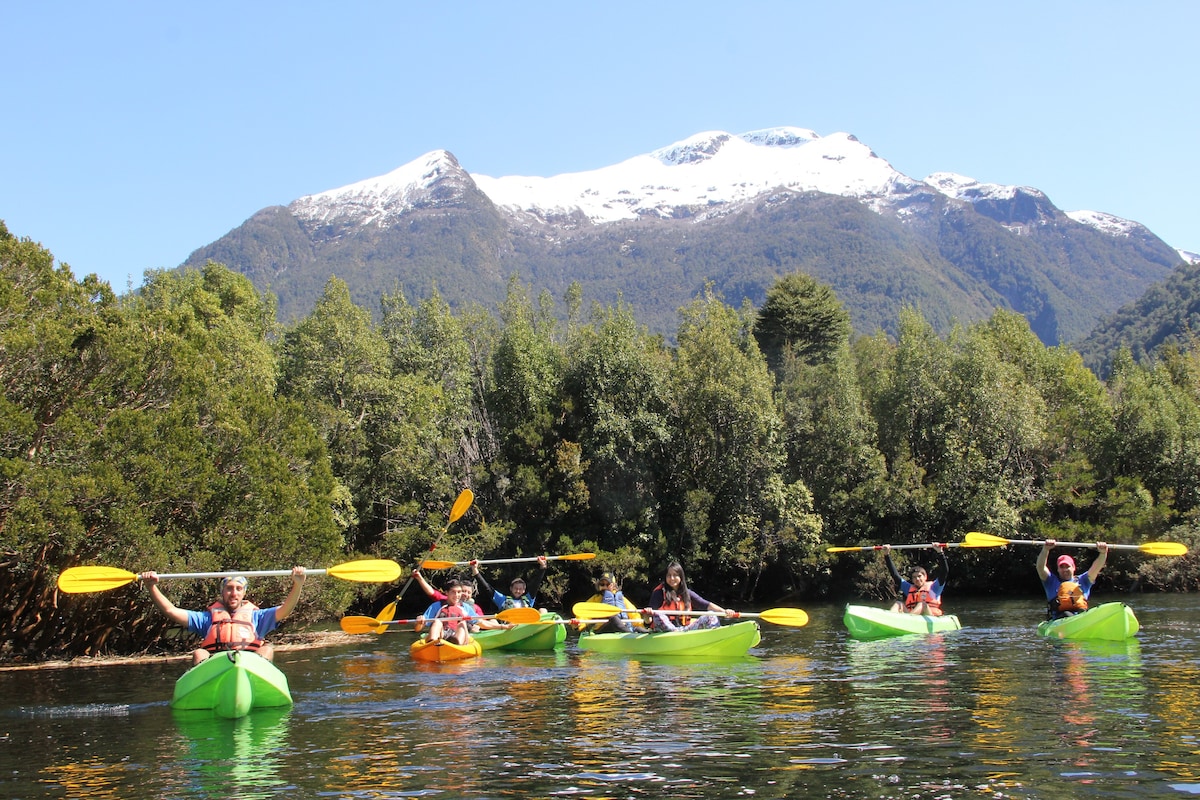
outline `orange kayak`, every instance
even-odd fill
[[[472,638],[466,645],[460,645],[451,641],[443,640],[436,642],[430,642],[423,636],[410,646],[410,653],[413,659],[428,662],[444,662],[480,656],[482,651],[480,644]]]

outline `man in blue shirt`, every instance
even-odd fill
[[[1050,618],[1055,619],[1072,615],[1087,609],[1090,592],[1107,559],[1108,545],[1104,542],[1095,543],[1099,553],[1086,573],[1080,576],[1075,575],[1076,565],[1074,559],[1068,555],[1063,555],[1058,558],[1056,564],[1056,574],[1052,574],[1047,565],[1050,550],[1056,545],[1056,540],[1048,539],[1044,542],[1036,563],[1036,568],[1043,585],[1049,605]]]

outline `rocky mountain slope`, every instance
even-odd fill
[[[801,128],[779,128],[736,135],[712,131],[599,170],[548,177],[492,177],[468,173],[447,151],[433,151],[383,176],[298,199],[285,207],[264,208],[229,234],[191,254],[187,266],[213,259],[236,269],[278,296],[284,321],[306,314],[332,274],[347,282],[357,302],[374,311],[381,293],[401,287],[410,299],[427,296],[434,286],[452,304],[479,302],[490,308],[503,297],[509,276],[559,297],[574,280],[583,284],[585,300],[609,304],[622,297],[652,330],[672,335],[678,310],[710,281],[729,304],[760,303],[775,278],[800,269],[831,285],[848,308],[857,333],[892,330],[901,306],[917,306],[938,328],[987,317],[997,305],[1023,312],[1043,342],[1080,340],[1105,315],[1140,296],[1149,285],[1165,278],[1182,259],[1177,252],[1140,224],[1092,211],[1063,212],[1036,188],[984,184],[945,172],[919,180],[905,176],[848,133],[825,137]]]

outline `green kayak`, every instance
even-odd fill
[[[269,661],[252,652],[235,650],[218,653],[193,666],[176,681],[171,707],[182,710],[211,710],[218,716],[234,719],[247,715],[252,709],[287,706],[293,704],[286,676]]]
[[[626,655],[733,657],[744,656],[750,648],[755,646],[762,640],[758,624],[752,620],[718,627],[684,631],[645,633],[619,633],[581,634],[578,641],[580,649],[600,653]]]
[[[1117,641],[1128,639],[1136,634],[1140,626],[1131,608],[1121,602],[1111,602],[1098,605],[1076,615],[1041,622],[1038,626],[1038,633],[1042,636],[1065,639],[1083,639]]]
[[[858,605],[846,605],[843,621],[849,633],[854,639],[871,640],[907,635],[937,633],[962,629],[958,616],[951,615],[935,616],[912,614]]]
[[[553,650],[566,639],[566,624],[562,622],[561,616],[555,613],[542,613],[540,623],[517,624],[507,629],[485,629],[471,635],[476,640],[484,651],[499,649],[535,651],[544,650]]]

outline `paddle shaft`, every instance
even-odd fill
[[[1055,547],[1077,547],[1094,549],[1098,549],[1097,543],[1091,543],[1065,542],[1055,540]],[[1122,544],[1107,544],[1108,549],[1125,550],[1139,550],[1143,549],[1144,545]],[[1010,544],[1027,544],[1039,546],[1045,545],[1043,541],[1029,540],[1005,540]]]
[[[269,570],[247,571],[230,570],[215,572],[167,573],[157,573],[158,579],[197,579],[222,578],[230,576],[257,577],[280,576],[289,576],[293,573],[291,569],[285,570]],[[323,569],[305,569],[305,576],[325,575],[330,570],[322,568]]]
[[[960,543],[949,543],[942,542],[938,543],[916,544],[886,545],[844,546],[827,547],[827,552],[833,553],[838,552],[873,551],[878,551],[888,547],[893,550],[908,549],[924,549],[958,547],[963,545]]]
[[[484,560],[476,559],[465,561],[439,561],[427,559],[422,563],[422,567],[428,569],[447,569],[457,566],[468,566],[494,564],[502,564],[540,561],[540,557],[516,557],[510,558]],[[558,560],[589,560],[595,558],[595,553],[580,553],[557,556],[544,556],[545,560],[549,561]]]
[[[1187,553],[1186,545],[1176,542],[1149,542],[1138,545],[1106,543],[1108,549],[1132,550],[1155,556],[1181,556]],[[1044,545],[1046,541],[1008,539],[990,534],[972,531],[966,534],[963,546],[973,548],[1000,547],[1012,544]],[[1054,546],[1091,548],[1099,550],[1099,543],[1060,542],[1054,539]]]
[[[448,532],[450,525],[463,516],[473,503],[474,495],[470,489],[464,489],[457,497],[449,515],[447,524],[442,531],[443,536]],[[394,601],[388,604],[380,613],[380,617],[386,617],[390,619],[394,614],[399,602],[415,578],[414,574],[410,573],[409,577]],[[430,545],[428,552],[433,552],[437,546],[437,541],[433,540]],[[419,569],[422,562],[418,561],[413,569]]]
[[[800,609],[783,608],[769,609],[763,612],[711,611],[690,610],[642,609],[622,609],[608,604],[591,602],[580,602],[573,607],[573,613],[579,617],[595,617],[606,614],[617,615],[623,613],[631,615],[640,615],[646,618],[656,614],[672,616],[683,616],[702,617],[708,615],[733,619],[755,617],[776,624],[791,626],[802,626],[808,623],[808,614]]]

